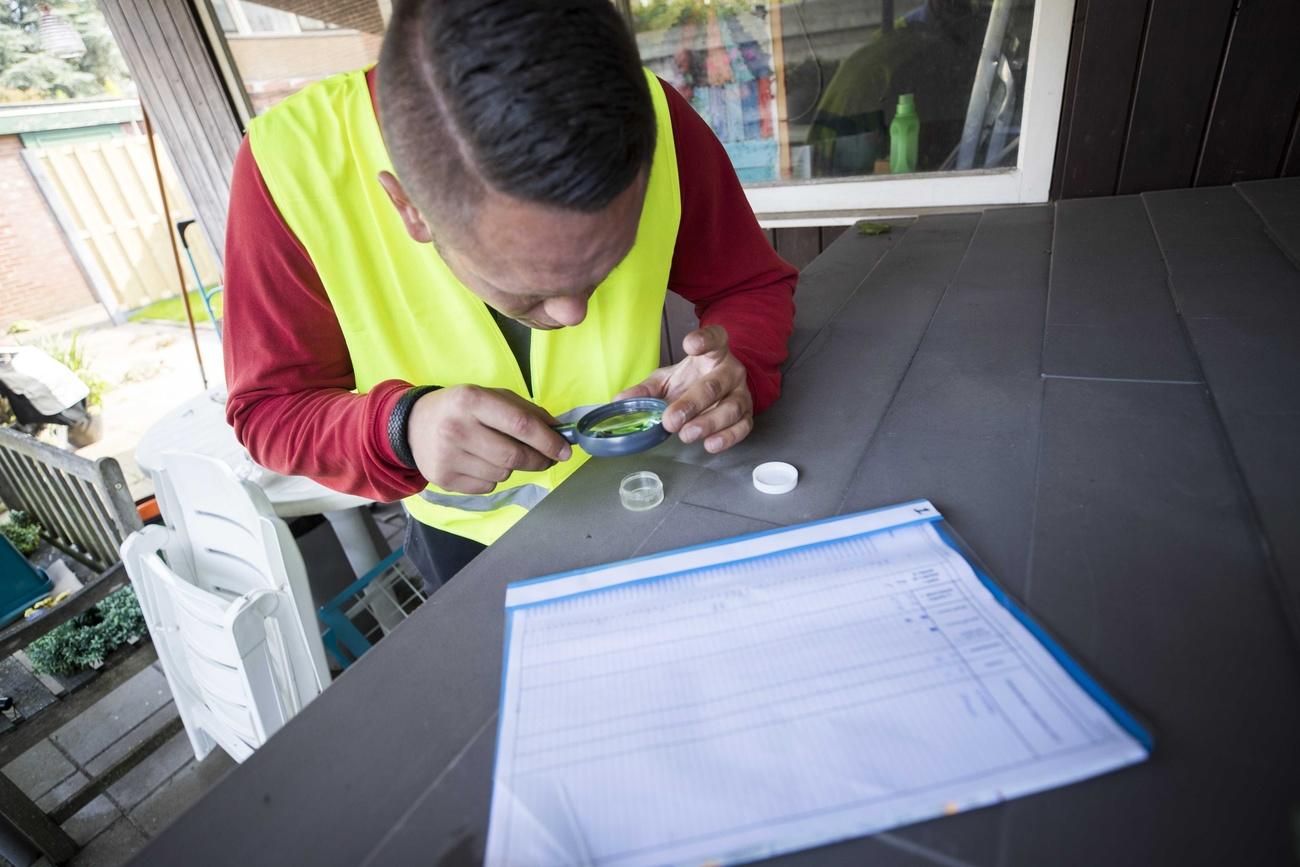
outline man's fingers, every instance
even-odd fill
[[[680,438],[683,442],[689,443],[703,439],[719,431],[725,430],[740,422],[747,415],[752,414],[749,402],[742,400],[741,396],[734,393],[693,419],[681,429]]]
[[[490,389],[491,393],[496,395],[505,401],[518,407],[524,411],[541,419],[545,424],[549,426],[557,423],[556,419],[542,406],[535,404],[507,389]]]
[[[713,406],[743,383],[743,369],[736,365],[739,370],[732,369],[725,365],[720,365],[717,369],[693,383],[677,398],[671,404],[665,412],[664,421],[665,428],[671,432],[681,431],[693,419]]]
[[[465,480],[486,483],[489,491],[497,484],[509,477],[509,471],[469,452],[458,449],[438,463],[442,470],[428,480],[442,489],[464,492],[450,486],[457,483],[464,484]]]
[[[683,348],[689,356],[700,356],[711,355],[720,360],[727,353],[728,337],[726,330],[720,325],[710,325],[691,332],[683,340]]]
[[[479,433],[461,445],[467,452],[495,471],[492,475],[485,475],[480,477],[504,481],[504,476],[496,478],[503,471],[507,476],[512,470],[539,471],[552,467],[555,461],[527,445],[489,428],[480,428]],[[480,476],[478,472],[462,471],[469,475]]]
[[[732,426],[710,436],[704,442],[705,450],[712,454],[717,454],[734,446],[743,440],[752,432],[754,424],[752,415],[746,415],[738,422]]]
[[[479,389],[467,391],[465,409],[484,425],[526,445],[552,460],[559,461],[567,460],[572,454],[570,446],[560,435],[550,428],[546,419],[551,418],[545,411],[521,399],[511,400],[496,392]]]
[[[636,397],[645,397],[664,398],[667,384],[673,368],[672,366],[659,368],[642,382],[624,390],[615,396],[613,400],[619,400]]]
[[[496,487],[496,483],[463,475],[456,475],[447,480],[444,484],[437,485],[448,492],[470,495],[483,495],[491,493]]]
[[[630,398],[645,397],[652,397],[656,396],[647,383],[643,382],[622,391],[615,395],[614,400],[621,400]]]

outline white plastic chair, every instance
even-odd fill
[[[329,676],[301,556],[286,525],[275,516],[263,493],[252,484],[239,481],[227,465],[205,456],[173,453],[163,456],[163,467],[153,474],[157,498],[167,527],[152,526],[130,536],[121,552],[197,759],[203,759],[216,744],[241,762],[328,684]]]

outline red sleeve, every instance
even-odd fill
[[[787,344],[793,328],[793,295],[799,272],[778,256],[759,226],[725,150],[706,123],[671,86],[661,81],[668,99],[676,149],[681,192],[682,214],[669,281],[669,289],[693,302],[702,325],[718,324],[726,328],[732,352],[745,366],[756,413],[764,410],[780,396],[780,366],[787,357]]]
[[[337,490],[387,502],[418,492],[426,485],[421,475],[397,462],[386,433],[387,419],[409,383],[393,380],[381,383],[364,395],[354,394],[355,380],[345,340],[312,261],[280,217],[245,138],[234,167],[227,233],[224,294],[224,361],[228,392],[227,417],[239,440],[259,464],[281,473],[307,476]]]

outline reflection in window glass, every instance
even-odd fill
[[[1012,166],[1016,161],[1033,0],[1016,0],[995,4],[990,0],[647,0],[632,0],[631,9],[643,62],[685,96],[722,141],[742,181],[749,183],[880,174],[890,172],[891,126],[901,96],[911,93],[919,120],[914,171],[927,172]],[[962,149],[963,130],[986,32],[1004,32],[990,84],[974,100],[980,122]]]
[[[250,29],[252,33],[297,33],[298,29],[295,15],[264,5],[236,0],[232,2],[240,2]]]
[[[389,5],[378,0],[272,0],[259,4],[235,0],[212,0],[219,20],[224,21],[219,3],[229,4],[229,15],[239,26],[224,36],[242,85],[256,113],[260,113],[311,82],[339,73],[372,65],[377,59]]]
[[[862,177],[890,173],[891,127],[901,95],[912,94],[917,120],[915,172],[1011,167],[1016,164],[1034,0],[746,0],[631,0],[627,3],[643,62],[684,96],[719,137],[744,183],[753,184],[809,179]],[[390,3],[383,0],[211,0],[244,87],[258,113],[314,80],[376,61]],[[977,122],[963,150],[963,133],[983,44],[989,32],[1002,33],[987,82],[975,99]],[[895,170],[908,170],[908,162],[895,160]]]
[[[238,27],[227,5],[227,0],[212,0],[212,9],[216,16],[218,24],[221,28],[223,32],[227,34],[237,32]]]

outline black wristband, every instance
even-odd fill
[[[436,390],[438,386],[421,386],[408,389],[399,399],[388,418],[387,429],[390,445],[398,461],[409,469],[416,469],[416,462],[409,444],[408,433],[410,415],[415,402],[428,392]]]

